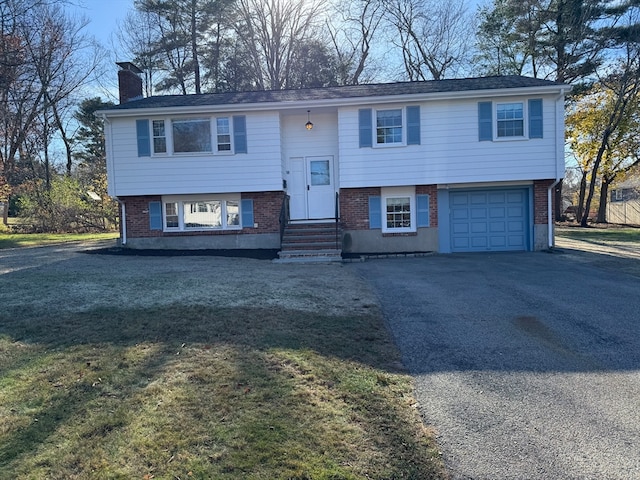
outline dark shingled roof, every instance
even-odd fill
[[[527,77],[513,75],[511,76],[499,76],[414,82],[407,82],[316,88],[303,89],[203,94],[154,96],[138,100],[134,100],[118,106],[109,108],[109,110],[120,110],[146,108],[159,108],[193,106],[240,104],[278,103],[356,98],[361,97],[378,97],[398,95],[425,94],[482,90],[554,86],[561,86],[561,83]]]

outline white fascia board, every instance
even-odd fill
[[[553,85],[549,86],[477,90],[450,92],[442,92],[396,95],[311,100],[302,100],[283,102],[269,102],[211,105],[164,107],[137,108],[117,110],[104,110],[98,113],[105,117],[129,117],[154,116],[160,113],[173,115],[222,112],[226,113],[241,112],[277,111],[326,107],[341,107],[397,103],[417,103],[425,101],[467,99],[471,98],[482,99],[504,97],[558,94],[563,94],[569,91],[570,87]]]

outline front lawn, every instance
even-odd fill
[[[628,242],[633,243],[640,242],[640,228],[610,226],[606,227],[591,227],[585,228],[584,227],[556,227],[556,236],[580,240],[594,242]]]
[[[0,448],[0,478],[105,479],[428,479],[447,478],[429,430],[422,426],[414,403],[411,378],[400,371],[398,354],[387,333],[374,297],[357,277],[338,265],[279,265],[257,260],[213,257],[140,257],[79,254],[57,260],[41,249],[28,251],[39,257],[18,257],[19,249],[0,254]]]
[[[27,234],[9,233],[0,231],[0,249],[8,248],[25,247],[78,241],[109,240],[117,239],[120,235],[116,232],[89,234]]]

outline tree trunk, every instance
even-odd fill
[[[600,196],[600,200],[597,217],[597,223],[607,223],[606,209],[607,205],[609,186],[609,180],[604,178],[603,179],[601,186]]]
[[[579,196],[577,208],[576,213],[576,222],[580,221],[583,215],[584,211],[584,205],[586,193],[587,178],[587,174],[586,170],[582,172],[581,182],[580,180]]]

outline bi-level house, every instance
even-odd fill
[[[570,86],[549,81],[518,76],[506,76],[275,91],[143,97],[140,70],[124,62],[119,72],[121,104],[101,113],[105,122],[109,193],[121,202],[121,244],[131,248],[221,249],[273,249],[312,248],[309,232],[322,232],[315,239],[326,253],[450,252],[540,250],[553,245],[552,190],[564,173],[564,96]]]

